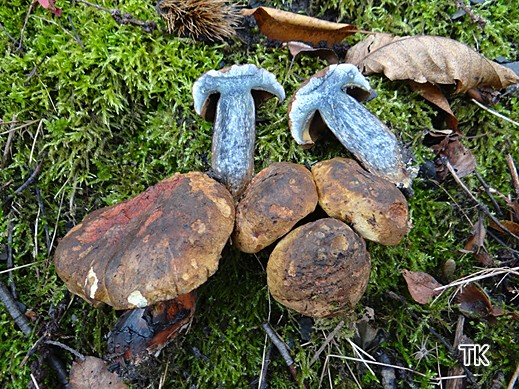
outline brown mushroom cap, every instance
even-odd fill
[[[192,172],[185,174],[177,174],[159,183],[133,198],[113,206],[97,210],[89,215],[60,241],[54,258],[57,272],[71,292],[94,304],[104,302],[118,309],[142,307],[187,293],[204,283],[217,269],[220,255],[234,227],[234,205],[232,197],[223,185],[199,172]]]
[[[304,225],[290,232],[278,243],[271,254],[267,267],[267,283],[273,297],[282,304],[304,315],[318,317],[329,317],[338,315],[355,306],[362,296],[367,286],[370,272],[370,256],[366,249],[364,240],[343,222],[332,218],[325,218]]]
[[[314,210],[318,201],[317,191],[310,171],[303,166],[286,162],[279,162],[271,165],[261,171],[254,177],[237,206],[235,228],[232,239],[233,244],[241,251],[249,253],[256,253],[271,244],[291,230],[296,223]]]
[[[319,204],[328,215],[351,224],[356,232],[366,239],[385,245],[398,245],[410,228],[408,206],[405,197],[392,183],[368,172],[352,159],[340,158],[335,158],[330,160],[320,162],[312,167],[312,171],[319,195]]]

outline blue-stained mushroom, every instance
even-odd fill
[[[289,123],[292,135],[297,143],[305,147],[311,147],[317,138],[319,129],[324,126],[328,127],[345,148],[349,150],[362,164],[370,172],[402,187],[410,186],[413,174],[411,169],[407,168],[402,148],[396,137],[386,125],[361,104],[352,95],[365,98],[370,94],[371,89],[367,80],[354,65],[348,64],[330,65],[304,82],[295,93],[289,105]]]
[[[256,106],[266,99],[275,96],[281,101],[285,98],[284,88],[277,81],[273,74],[252,64],[245,65],[234,65],[219,71],[211,70],[202,75],[193,85],[194,110],[205,119],[214,122],[211,158],[212,168],[218,177],[227,187],[235,198],[239,197],[253,176],[254,170],[255,120]]]

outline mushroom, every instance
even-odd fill
[[[407,170],[403,160],[402,149],[394,134],[374,115],[347,92],[358,95],[367,96],[371,89],[369,83],[356,67],[350,64],[330,65],[304,82],[295,93],[289,105],[289,124],[292,135],[298,144],[309,147],[313,144],[317,136],[316,131],[325,124],[342,144],[371,172],[405,188],[410,185],[412,177],[411,172]]]
[[[211,70],[201,76],[193,85],[194,110],[205,119],[214,123],[212,146],[212,167],[218,177],[228,188],[234,197],[238,198],[252,177],[254,169],[255,119],[255,106],[270,97],[276,96],[282,101],[285,97],[284,89],[277,81],[273,74],[252,64],[236,65],[217,71]]]
[[[330,216],[351,224],[355,231],[364,238],[385,245],[398,245],[410,228],[409,215],[407,202],[403,194],[390,182],[365,171],[355,160],[344,158],[335,158],[330,160],[319,162],[312,167],[312,171],[319,195],[319,203],[322,209]]]
[[[364,240],[343,222],[332,218],[325,218],[304,225],[295,229],[282,238],[271,253],[267,266],[267,283],[272,296],[280,303],[304,315],[316,317],[330,317],[339,315],[353,308],[366,290],[370,272],[370,256],[366,249]]]
[[[311,173],[306,167],[292,163],[280,162],[271,165],[261,171],[254,177],[244,193],[237,206],[235,228],[232,238],[233,244],[240,250],[247,253],[256,253],[271,244],[291,230],[298,221],[302,219],[314,210],[318,202],[317,191]]]
[[[160,301],[169,300],[193,290],[203,283],[217,270],[220,256],[234,226],[234,205],[233,198],[223,185],[199,172],[192,172],[185,174],[177,174],[158,183],[137,196],[119,204],[94,211],[75,227],[59,242],[54,259],[56,271],[71,292],[95,305],[104,302],[117,309],[142,308]]]

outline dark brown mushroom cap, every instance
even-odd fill
[[[217,269],[220,255],[234,227],[234,205],[232,197],[224,186],[202,173],[192,172],[185,174],[177,174],[149,188],[140,195],[116,205],[97,210],[89,215],[60,241],[54,258],[57,272],[71,292],[94,304],[104,302],[118,309],[142,307],[187,293],[204,283]]]
[[[290,231],[298,221],[302,219],[314,210],[318,200],[317,193],[311,172],[303,166],[286,162],[279,162],[271,165],[259,172],[252,180],[237,206],[235,228],[232,239],[233,244],[241,251],[249,253],[256,253],[268,246]]]
[[[351,159],[341,158],[335,158],[330,160],[320,162],[312,167],[312,171],[319,195],[319,204],[328,215],[351,224],[355,231],[366,239],[385,245],[398,245],[410,227],[407,201],[398,188],[390,182],[374,175],[363,169],[358,163]]]
[[[271,254],[267,267],[267,283],[272,296],[280,303],[304,315],[318,317],[329,317],[338,315],[354,307],[366,290],[370,272],[370,256],[366,249],[365,242],[351,228],[341,221],[331,218],[325,218],[304,225],[290,232],[278,243]]]

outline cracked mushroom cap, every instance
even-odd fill
[[[221,253],[233,229],[234,223],[234,203],[231,195],[223,185],[199,172],[191,172],[186,174],[177,174],[156,184],[137,196],[121,203],[94,211],[68,233],[59,243],[54,260],[57,273],[71,292],[96,305],[103,301],[117,309],[140,308],[190,292],[205,282],[217,269]]]
[[[237,206],[235,228],[232,239],[233,244],[240,250],[247,253],[256,253],[273,243],[292,229],[296,223],[314,210],[318,201],[317,191],[310,171],[305,166],[287,162],[281,162],[272,164],[257,174],[252,180]]]
[[[410,228],[408,205],[404,196],[396,186],[388,181],[366,171],[355,160],[344,158],[335,158],[330,160],[319,162],[312,167],[312,171],[319,195],[319,204],[328,215],[351,224],[354,230],[364,238],[388,246],[399,244]]]
[[[370,256],[366,249],[364,240],[343,222],[332,218],[325,218],[304,225],[290,232],[277,244],[270,256],[267,267],[267,283],[272,296],[280,303],[304,315],[316,317],[333,317],[353,308],[361,298],[367,287],[370,271]]]

